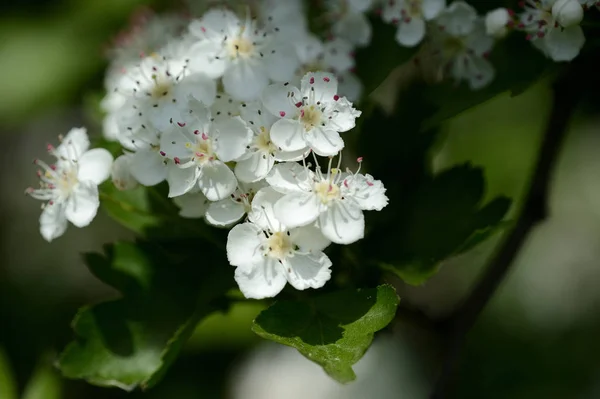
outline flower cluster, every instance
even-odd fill
[[[104,149],[87,150],[90,143],[84,130],[74,128],[51,153],[59,160],[51,167],[40,161],[42,188],[28,191],[33,197],[48,201],[40,220],[42,235],[49,241],[63,234],[68,220],[80,228],[90,223],[99,208],[98,185],[110,176],[117,189],[128,190],[139,186],[154,186],[164,181],[183,218],[202,218],[211,225],[230,228],[227,245],[227,257],[236,270],[235,277],[243,294],[250,298],[262,298],[276,295],[288,281],[296,289],[319,288],[331,277],[331,262],[323,250],[331,243],[350,244],[364,237],[364,210],[380,210],[388,204],[383,184],[368,175],[341,170],[342,135],[353,128],[360,113],[343,91],[357,99],[361,90],[352,74],[354,46],[364,42],[364,37],[353,44],[341,35],[324,43],[311,34],[293,9],[302,3],[262,1],[236,14],[235,8],[210,8],[188,22],[179,16],[136,16],[135,27],[120,36],[110,54],[111,60],[106,79],[107,94],[103,101],[105,138],[120,142],[124,153],[115,159]],[[334,30],[352,30],[348,20]]]

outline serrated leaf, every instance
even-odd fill
[[[396,234],[391,237],[380,236],[381,248],[377,251],[383,260],[380,264],[385,270],[392,271],[409,284],[420,285],[437,272],[440,262],[447,258],[469,250],[496,232],[511,204],[511,200],[505,197],[497,197],[482,206],[485,188],[485,182],[482,169],[468,164],[463,164],[444,171],[422,184],[413,197],[400,212]]]
[[[262,337],[295,348],[306,357],[322,366],[329,375],[340,382],[346,383],[356,378],[352,367],[364,354],[372,342],[375,332],[384,328],[393,320],[399,300],[393,287],[385,284],[376,288],[340,291],[321,295],[306,301],[279,301],[260,314],[253,323],[253,331]]]
[[[195,241],[182,243],[177,247],[160,246],[144,243],[119,243],[107,246],[105,255],[89,254],[85,257],[91,270],[98,278],[120,291],[122,298],[81,309],[73,321],[76,340],[68,345],[60,357],[58,364],[65,377],[83,379],[94,384],[104,386],[115,386],[129,391],[140,385],[143,389],[151,387],[160,379],[175,358],[184,342],[189,338],[200,318],[215,309],[210,302],[229,289],[233,281],[230,268],[225,265],[224,254],[205,243]],[[182,255],[186,247],[191,250]]]

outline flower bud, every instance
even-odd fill
[[[577,25],[582,21],[584,14],[582,5],[576,0],[557,0],[554,4],[552,8],[552,14],[555,19],[562,27],[566,28]]]
[[[499,8],[492,11],[488,12],[485,18],[485,22],[486,30],[487,34],[496,38],[500,38],[504,37],[509,32],[507,27],[510,20],[511,19],[509,11],[505,8]]]

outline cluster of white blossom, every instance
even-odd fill
[[[302,2],[265,0],[239,13],[225,7],[210,8],[191,21],[175,15],[138,17],[134,29],[118,38],[106,77],[107,94],[103,101],[105,137],[120,143],[124,152],[115,161],[105,149],[88,150],[89,140],[84,129],[73,129],[57,148],[48,148],[58,162],[49,166],[39,160],[41,188],[27,190],[33,197],[46,201],[40,221],[42,235],[49,241],[64,234],[68,221],[81,228],[92,222],[99,205],[98,185],[110,176],[117,189],[128,190],[140,185],[151,186],[167,181],[170,196],[179,207],[182,218],[203,218],[210,224],[231,229],[226,246],[229,262],[236,267],[235,278],[246,298],[274,297],[288,281],[295,289],[320,288],[330,277],[331,262],[323,250],[331,243],[350,244],[364,237],[364,210],[381,210],[388,202],[383,184],[367,174],[340,170],[344,141],[341,134],[352,129],[359,114],[342,89],[357,98],[361,88],[352,87],[353,45],[339,36],[324,43],[307,31],[305,21],[297,16]],[[349,26],[336,27],[342,34]]]
[[[427,54],[439,70],[439,76],[450,76],[458,81],[465,81],[474,90],[484,87],[494,79],[494,69],[488,58],[496,40],[503,38],[512,29],[526,32],[526,40],[530,41],[547,56],[555,61],[570,61],[578,55],[585,42],[583,31],[579,25],[583,18],[584,8],[600,3],[593,0],[526,0],[520,2],[521,12],[517,13],[509,9],[501,8],[489,12],[484,16],[479,16],[472,6],[463,1],[455,1],[447,5],[445,0],[382,0],[382,19],[397,26],[396,40],[401,46],[413,47],[423,42],[427,43]]]

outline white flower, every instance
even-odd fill
[[[306,14],[304,8],[303,0],[258,0],[257,12],[259,19],[264,23],[264,29],[268,32],[276,32],[281,41],[292,40],[305,33],[308,29],[308,23],[306,19]]]
[[[506,36],[508,32],[508,28],[512,23],[512,16],[509,10],[505,8],[498,8],[487,13],[485,17],[485,21],[486,33],[490,36],[497,38],[501,38]]]
[[[185,194],[197,185],[205,196],[212,201],[218,201],[231,195],[237,187],[237,181],[233,173],[225,162],[233,161],[243,156],[252,137],[252,132],[239,117],[212,121],[208,109],[199,108],[188,113],[170,130],[162,134],[160,147],[165,156],[173,160],[173,164],[169,166],[167,178],[170,190],[169,197],[174,197]]]
[[[276,165],[272,172],[267,178],[267,182],[275,189],[285,194],[275,205],[274,209],[275,215],[279,221],[289,227],[295,227],[308,225],[317,221],[324,236],[333,242],[340,244],[350,244],[362,238],[364,234],[364,221],[363,210],[380,210],[387,205],[388,200],[382,183],[373,179],[370,175],[351,174],[341,173],[338,168],[328,170],[327,174],[322,174],[318,167],[316,174],[298,164],[286,163]]]
[[[318,155],[327,156],[335,155],[344,147],[344,143],[339,133],[352,129],[355,125],[355,119],[362,113],[353,108],[351,103],[345,98],[337,94],[337,79],[331,74],[318,72],[307,74],[303,77],[300,90],[288,84],[275,84],[270,86],[263,92],[262,99],[264,105],[267,110],[280,119],[273,124],[270,134],[272,142],[283,151],[290,152],[303,150],[308,147],[315,151]]]
[[[249,218],[251,222],[237,225],[229,232],[227,244],[227,254],[229,262],[236,267],[235,279],[245,297],[259,299],[276,296],[288,281],[295,289],[320,288],[331,278],[331,261],[322,251],[330,242],[313,226],[294,229],[289,229],[276,220],[273,213],[273,204],[281,198],[281,194],[268,187],[259,191],[254,198]]]
[[[351,101],[357,101],[360,97],[362,90],[362,84],[353,72],[355,65],[353,44],[344,39],[335,37],[323,42],[316,36],[312,34],[306,34],[294,40],[297,54],[301,64],[295,74],[295,78],[291,83],[294,85],[299,85],[302,77],[308,72],[327,71],[331,71],[338,78],[339,86],[339,94],[346,97]]]
[[[138,184],[137,180],[133,176],[131,172],[131,166],[132,162],[133,154],[129,153],[126,153],[116,158],[112,165],[111,172],[111,178],[113,183],[117,189],[122,190],[129,190],[135,188]]]
[[[525,9],[520,16],[519,28],[524,30],[528,33],[527,38],[529,40],[547,56],[555,61],[569,61],[575,58],[579,53],[585,42],[585,38],[582,28],[577,24],[566,27],[561,25],[557,18],[560,16],[562,21],[569,24],[575,21],[578,18],[573,18],[572,11],[573,4],[552,0],[545,0],[537,1],[527,0],[524,5]],[[566,6],[565,14],[560,15],[564,8],[553,9],[555,4]]]
[[[353,44],[359,46],[365,46],[370,43],[372,35],[372,28],[370,22],[365,14],[371,7],[374,2],[371,0],[326,0],[325,6],[329,9],[328,15],[329,19],[332,23],[332,33],[349,41]]]
[[[431,40],[434,54],[439,58],[441,76],[449,74],[457,81],[467,81],[471,89],[475,90],[484,87],[492,81],[495,75],[494,69],[487,57],[494,44],[494,39],[486,34],[483,21],[477,17],[475,9],[462,1],[458,1],[451,4],[447,9],[442,12],[436,21],[439,27],[431,31]]]
[[[426,30],[426,22],[434,19],[442,12],[446,5],[446,0],[390,0],[384,2],[382,13],[382,18],[387,22],[391,22],[398,25],[398,29],[396,35],[396,39],[402,46],[413,47],[419,44],[425,36]]]
[[[579,25],[583,19],[584,14],[582,5],[576,0],[556,0],[552,7],[552,14],[556,20],[562,27],[567,28],[575,25]]]
[[[173,198],[173,202],[180,208],[179,216],[192,219],[205,217],[206,212],[209,206],[210,202],[202,192],[197,187],[184,194]]]
[[[240,108],[243,102],[236,100],[228,94],[224,93],[218,93],[216,97],[215,101],[211,107],[211,113],[213,120],[225,119],[236,116],[240,116]]]
[[[247,147],[247,153],[238,159],[234,170],[237,177],[241,182],[255,182],[259,180],[264,179],[271,170],[276,161],[296,161],[305,157],[308,151],[304,148],[293,152],[285,152],[278,149],[271,139],[270,133],[273,123],[278,120],[262,107],[259,101],[241,105],[241,117],[248,125],[254,134],[251,142]]]
[[[260,29],[255,21],[248,18],[243,22],[232,12],[220,9],[209,10],[200,20],[193,21],[189,27],[191,36],[197,40],[190,50],[190,67],[195,71],[203,72],[214,78],[222,77],[223,86],[226,92],[236,99],[243,101],[250,101],[258,98],[263,90],[269,83],[270,79],[279,82],[289,80],[297,67],[298,63],[292,48],[289,44],[277,41],[277,32],[269,33]]]
[[[78,227],[85,227],[93,220],[97,212],[99,205],[98,185],[109,177],[113,159],[110,153],[104,149],[95,149],[89,150],[89,140],[85,128],[73,128],[58,147],[48,146],[49,153],[57,159],[56,164],[49,165],[38,159],[34,163],[42,168],[38,173],[40,180],[40,189],[29,188],[26,192],[32,197],[47,202],[43,207],[43,211],[40,218],[40,231],[43,237],[49,242],[63,234],[66,230],[68,221]]]
[[[262,188],[266,186],[266,182],[262,181],[261,182],[246,184],[241,183],[234,193],[230,197],[215,202],[211,202],[205,215],[207,222],[215,226],[226,227],[238,222],[243,216],[251,211],[251,204],[256,193]]]

